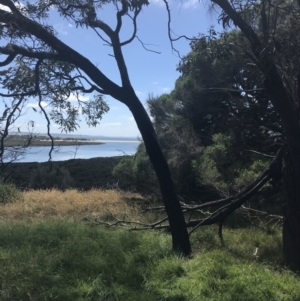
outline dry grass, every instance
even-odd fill
[[[54,217],[81,217],[94,217],[98,216],[105,217],[122,217],[126,215],[133,216],[137,215],[140,211],[139,206],[133,206],[128,204],[128,200],[138,200],[143,201],[143,199],[140,195],[132,193],[126,193],[114,190],[96,190],[96,189],[84,192],[81,192],[74,189],[63,192],[54,189],[52,190],[46,190],[28,191],[22,193],[22,199],[14,203],[6,204],[1,205],[0,217],[3,219],[18,220],[33,220]]]

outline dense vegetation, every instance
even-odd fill
[[[109,157],[107,158],[77,159],[73,159],[65,161],[37,163],[15,163],[7,166],[2,175],[9,181],[14,183],[18,188],[23,190],[34,189],[45,189],[56,188],[60,189],[75,188],[81,190],[86,190],[94,188],[105,189],[119,186],[118,185],[118,178],[113,175],[113,169],[124,157]],[[128,187],[123,186],[124,189]]]
[[[211,36],[201,38],[197,41],[191,43],[192,50],[187,56],[183,58],[178,67],[181,75],[176,82],[175,89],[169,94],[149,98],[148,103],[161,146],[168,160],[178,193],[182,195],[195,196],[201,196],[201,201],[217,197],[227,197],[239,192],[250,184],[262,173],[283,143],[282,130],[279,122],[279,118],[269,100],[267,93],[263,87],[262,76],[245,55],[239,53],[232,45],[238,44],[241,37],[240,31],[233,31],[214,38],[215,32],[211,30]],[[133,158],[126,158],[115,168],[114,173],[123,181],[129,181],[143,191],[145,183],[150,188],[157,191],[157,183],[143,144]],[[265,189],[270,190],[281,186],[281,182],[274,179]]]

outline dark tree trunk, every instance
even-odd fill
[[[283,250],[286,263],[295,269],[300,270],[300,157],[300,153],[294,151],[290,144],[287,145],[287,150],[284,157],[284,171],[283,169],[284,183],[286,196],[284,205],[283,206],[283,214],[284,218],[283,227]],[[298,140],[300,145],[300,138],[299,140]]]
[[[142,104],[136,96],[133,90],[126,93],[128,97],[126,103],[131,111],[136,121],[138,127],[143,138],[144,144],[150,160],[153,166],[158,179],[164,203],[170,226],[170,229],[172,237],[173,250],[181,253],[185,255],[190,255],[191,249],[189,237],[186,224],[179,200],[175,191],[174,183],[173,183],[168,165],[157,139],[157,137],[151,121]]]
[[[221,7],[240,29],[251,44],[252,51],[259,63],[258,66],[264,74],[266,79],[264,84],[271,98],[272,103],[277,113],[279,114],[286,139],[287,145],[284,161],[284,183],[286,195],[283,210],[284,215],[283,236],[283,249],[286,262],[294,268],[300,270],[300,130],[299,109],[296,105],[300,99],[294,99],[287,90],[283,81],[271,56],[267,53],[261,54],[265,51],[265,46],[252,28],[232,6],[228,0],[211,0]]]

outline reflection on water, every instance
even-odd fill
[[[72,159],[74,158],[79,159],[85,159],[97,157],[109,157],[127,155],[134,155],[140,142],[141,141],[115,141],[111,142],[105,142],[105,144],[95,145],[82,145],[78,147],[74,146],[64,146],[58,149],[55,149],[52,153],[52,161],[60,161]],[[49,159],[49,155],[50,147],[31,147],[25,157],[17,161],[20,162],[44,162]]]

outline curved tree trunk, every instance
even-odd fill
[[[126,89],[126,103],[134,117],[143,139],[147,153],[156,173],[158,180],[170,226],[170,229],[172,237],[173,250],[188,255],[191,253],[191,249],[189,237],[184,217],[177,194],[176,195],[174,184],[172,180],[170,171],[166,160],[159,145],[156,134],[151,121],[144,107],[137,97],[132,89]]]

